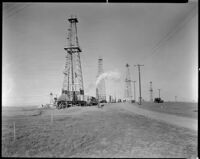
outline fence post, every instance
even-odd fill
[[[16,138],[15,129],[15,122],[13,122],[13,129],[14,133],[13,131],[14,138],[14,142]]]

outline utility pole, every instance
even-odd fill
[[[134,100],[136,103],[136,94],[135,85],[136,81],[132,81],[134,82]]]
[[[133,66],[138,66],[139,78],[139,96],[140,94],[139,99],[139,103],[141,106],[141,98],[142,100],[141,93],[141,83],[140,70],[140,66],[145,66],[143,65],[138,64]]]
[[[160,97],[160,89],[158,89],[159,93],[159,99]]]
[[[177,96],[175,96],[175,102],[177,102]]]
[[[96,98],[97,96],[98,108],[100,106],[99,101],[99,95],[98,88],[96,88]]]

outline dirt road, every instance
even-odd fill
[[[198,121],[195,119],[190,118],[186,117],[184,117],[168,114],[158,112],[147,110],[140,108],[137,107],[136,104],[130,104],[126,103],[126,104],[121,103],[121,104],[110,105],[110,107],[114,107],[119,109],[123,109],[128,111],[131,112],[150,118],[165,122],[171,124],[182,127],[197,131],[198,127]],[[106,105],[109,106],[109,105],[110,104]]]

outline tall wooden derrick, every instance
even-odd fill
[[[62,90],[62,95],[67,95],[68,99],[72,101],[83,100],[84,92],[83,80],[81,64],[80,53],[82,51],[79,45],[77,33],[77,25],[78,21],[76,17],[72,17],[68,19],[69,24],[69,28],[67,34],[67,41],[66,45],[64,49],[66,52],[66,57],[65,68],[63,72],[64,74],[64,80]]]

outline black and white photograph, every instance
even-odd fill
[[[186,3],[79,3],[49,2],[2,2],[2,121],[1,125],[2,130],[1,145],[2,157],[55,158],[170,158],[177,158],[198,159],[198,48],[198,0],[190,0]]]

